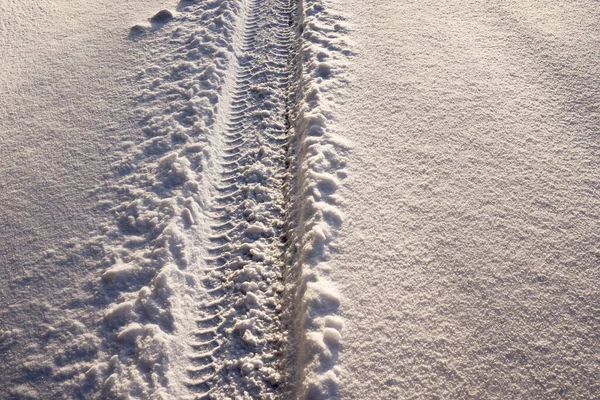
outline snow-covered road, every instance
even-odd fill
[[[0,399],[324,399],[457,398],[506,399],[597,398],[600,388],[598,323],[600,318],[599,138],[600,134],[600,6],[593,0],[562,1],[166,0],[15,1],[0,0],[0,275]]]

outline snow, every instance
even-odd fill
[[[100,277],[98,247],[84,244],[81,238],[88,238],[95,228],[110,217],[95,207],[97,199],[90,191],[103,184],[116,157],[111,150],[124,136],[136,136],[137,126],[131,118],[132,96],[140,89],[134,79],[137,61],[144,60],[147,51],[125,40],[129,27],[139,16],[161,7],[161,1],[144,0],[128,5],[105,1],[88,1],[83,4],[70,1],[43,1],[29,2],[2,0],[0,4],[0,145],[0,241],[0,272],[4,280],[0,292],[0,330],[12,332],[9,341],[3,339],[0,392],[7,397],[13,391],[24,398],[48,398],[46,388],[53,381],[49,378],[54,370],[59,381],[65,374],[61,347],[80,342],[73,335],[86,335],[87,328],[76,325],[79,320],[70,321],[70,311],[81,299],[81,289]],[[75,349],[66,353],[74,363],[87,360],[91,353]],[[20,365],[38,365],[44,367],[29,369]]]
[[[0,269],[6,284],[0,288],[0,398],[250,399],[417,398],[592,398],[598,389],[597,342],[598,216],[598,54],[598,8],[594,1],[422,2],[315,0],[137,0],[122,6],[112,0],[23,2],[0,0],[0,113],[0,240]]]
[[[330,261],[331,279],[341,292],[340,315],[345,321],[338,365],[342,370],[337,398],[469,398],[528,399],[595,398],[598,394],[598,318],[599,170],[597,97],[600,91],[598,47],[600,39],[598,3],[590,1],[473,1],[367,2],[350,0],[334,4],[346,14],[357,53],[350,65],[350,84],[337,111],[335,130],[353,143],[340,193],[344,221],[335,247],[339,251]]]

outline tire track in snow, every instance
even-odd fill
[[[290,398],[295,397],[326,398],[337,386],[335,362],[341,324],[334,314],[338,299],[332,294],[326,278],[328,247],[339,221],[335,189],[344,175],[339,143],[328,131],[329,108],[344,47],[340,19],[329,16],[320,0],[301,1],[281,0],[181,0],[168,23],[135,25],[129,37],[147,46],[151,63],[139,67],[140,90],[134,115],[140,126],[140,137],[117,145],[113,174],[98,191],[100,209],[114,214],[114,223],[106,224],[74,254],[73,262],[84,260],[99,271],[98,278],[76,296],[80,300],[58,311],[65,315],[49,326],[36,352],[24,362],[25,375],[35,371],[57,381],[58,392],[77,398],[199,398]],[[210,247],[209,269],[203,259]]]
[[[294,47],[294,4],[286,0],[253,1],[247,5],[241,45],[237,57],[236,80],[230,102],[227,128],[222,133],[221,168],[212,215],[214,222],[210,239],[207,277],[203,281],[210,299],[200,307],[190,355],[189,386],[203,398],[250,396],[254,398],[275,398],[282,380],[284,336],[280,315],[285,234],[286,206],[284,196],[287,168],[286,159],[288,143],[291,137],[288,114],[295,54]]]

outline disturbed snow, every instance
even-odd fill
[[[339,300],[324,275],[329,243],[341,221],[335,194],[339,179],[344,178],[343,144],[327,132],[329,95],[339,83],[346,56],[342,20],[329,15],[321,2],[211,0],[181,2],[172,10],[164,10],[132,25],[127,35],[128,47],[148,51],[137,64],[131,86],[137,88],[131,107],[119,109],[139,128],[125,131],[119,125],[108,150],[110,170],[95,169],[104,181],[83,186],[96,205],[98,213],[113,216],[94,221],[99,228],[88,238],[74,238],[68,245],[46,251],[39,267],[29,272],[40,283],[49,276],[65,301],[45,301],[51,290],[29,299],[43,302],[39,312],[44,323],[32,334],[2,323],[2,351],[10,364],[3,390],[15,398],[151,398],[273,398],[283,396],[330,397],[339,384],[334,362],[343,323],[335,315]],[[22,301],[2,317],[3,321],[27,309]],[[28,282],[21,275],[11,285],[11,290],[24,290]],[[86,201],[69,198],[65,205],[72,208]]]

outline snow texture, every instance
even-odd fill
[[[331,261],[331,277],[343,296],[339,312],[345,322],[338,366],[342,369],[339,399],[587,399],[598,398],[600,381],[598,328],[600,303],[598,295],[600,230],[599,173],[600,81],[598,73],[600,37],[600,3],[593,1],[388,1],[334,0],[332,6],[345,12],[357,54],[350,66],[350,84],[341,96],[334,128],[353,143],[347,165],[348,177],[339,191],[343,200],[344,224],[339,232],[338,251]]]
[[[337,314],[340,298],[328,275],[329,268],[327,262],[330,258],[334,239],[343,219],[338,207],[340,200],[336,192],[345,176],[345,154],[348,149],[342,138],[331,133],[327,122],[333,120],[334,95],[345,82],[344,71],[351,53],[346,39],[342,15],[331,15],[322,1],[303,1],[300,10],[300,58],[297,95],[294,124],[297,137],[291,148],[290,155],[296,158],[292,196],[295,200],[295,206],[290,217],[293,223],[289,233],[290,244],[286,262],[292,267],[286,280],[289,286],[288,303],[292,304],[289,355],[294,375],[291,379],[295,398],[326,399],[335,397],[339,382],[339,371],[336,366],[337,356],[340,347],[343,322]]]
[[[23,2],[0,0],[0,48],[7,56],[0,72],[0,128],[3,147],[0,167],[1,270],[7,283],[0,290],[0,397],[12,399],[226,399],[445,398],[595,398],[598,391],[598,102],[598,15],[597,1],[485,1],[233,0],[138,0],[122,7],[112,0]]]
[[[138,65],[136,106],[131,114],[139,128],[139,137],[127,134],[112,149],[111,170],[102,184],[89,192],[97,202],[98,212],[113,215],[113,222],[102,223],[88,241],[76,240],[70,249],[45,253],[49,265],[70,264],[72,260],[86,266],[92,277],[82,277],[70,303],[62,306],[46,305],[53,317],[37,347],[22,363],[22,376],[51,377],[44,391],[48,397],[70,392],[74,398],[266,398],[276,398],[284,394],[321,399],[331,395],[336,380],[331,378],[343,324],[334,314],[340,300],[323,274],[329,243],[341,221],[335,194],[345,167],[339,144],[327,131],[328,108],[335,85],[336,64],[343,47],[338,26],[318,2],[300,6],[285,0],[251,1],[214,0],[210,1],[182,1],[173,11],[165,9],[131,27],[128,40],[149,52],[147,60]],[[9,347],[20,333],[18,329],[2,331],[2,343]],[[14,396],[28,396],[33,387],[16,384],[10,389]],[[283,302],[287,296],[296,299],[297,305]]]

